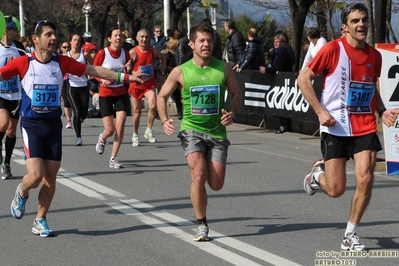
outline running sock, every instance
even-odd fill
[[[324,173],[324,171],[318,171],[313,174],[314,178],[319,185],[319,178],[320,174]]]
[[[345,237],[347,235],[354,234],[356,232],[358,225],[353,223],[349,221],[348,221],[345,233]]]
[[[206,217],[205,217],[201,219],[197,219],[199,225],[203,225],[207,226],[207,222]]]
[[[7,136],[6,135],[5,146],[5,158],[4,163],[10,164],[10,162],[13,150],[15,146],[16,141],[16,137],[11,138]]]
[[[148,131],[153,130],[151,128],[147,127],[146,131]]]

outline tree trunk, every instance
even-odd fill
[[[363,0],[364,3],[367,7],[369,11],[369,15],[368,13],[369,19],[369,25],[367,37],[366,42],[369,44],[373,46],[374,42],[374,24],[373,7],[373,1],[371,0]]]
[[[295,59],[294,71],[298,71],[299,69],[301,53],[301,47],[303,34],[303,30],[308,12],[310,8],[315,1],[316,0],[300,0],[299,5],[298,5],[296,0],[289,0],[290,10],[293,26],[293,36],[291,44],[293,49],[295,53],[296,61]]]
[[[375,22],[375,39],[374,39],[376,43],[383,43],[385,42],[386,30],[386,14],[387,0],[377,0],[379,1],[375,1],[375,17],[378,18]]]
[[[316,1],[313,6],[316,6],[316,11],[315,9],[317,24],[317,26],[320,31],[321,35],[322,36],[327,39],[328,39],[327,22],[326,12],[327,10],[327,4],[325,0],[316,0]]]
[[[388,31],[387,30],[386,35],[385,42],[390,43],[390,37],[391,35],[394,43],[395,43],[399,42],[397,40],[391,24],[392,10],[392,0],[388,0],[387,2],[386,13],[387,11],[386,23]]]

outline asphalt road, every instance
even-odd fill
[[[346,193],[338,199],[332,199],[320,192],[311,197],[303,192],[303,178],[310,170],[312,162],[320,156],[318,139],[294,133],[279,135],[249,126],[236,124],[228,128],[228,135],[232,144],[229,151],[226,181],[223,190],[215,192],[209,190],[208,214],[211,242],[197,243],[192,240],[195,227],[195,219],[189,197],[190,176],[177,135],[166,137],[157,119],[154,129],[158,142],[154,144],[149,143],[143,138],[146,116],[142,116],[140,131],[142,146],[131,147],[132,128],[129,116],[124,139],[119,155],[119,161],[124,164],[125,169],[112,169],[107,165],[112,145],[107,144],[103,155],[96,154],[95,145],[98,135],[103,129],[101,119],[87,119],[83,125],[83,147],[74,147],[75,137],[73,129],[64,130],[64,143],[62,168],[59,172],[56,194],[47,218],[50,227],[56,233],[56,237],[41,238],[32,234],[30,230],[36,213],[38,189],[32,190],[23,219],[17,220],[10,215],[10,204],[17,186],[26,172],[19,135],[12,163],[13,180],[0,180],[0,228],[1,232],[0,265],[55,265],[59,266],[130,265],[150,266],[157,265],[283,265],[363,265],[399,265],[398,198],[399,177],[376,173],[372,199],[358,230],[359,236],[368,249],[367,253],[340,254],[340,241],[345,228],[355,184],[352,160],[347,163],[348,180]]]

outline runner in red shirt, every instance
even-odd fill
[[[309,195],[313,195],[319,187],[328,195],[335,198],[341,196],[346,190],[346,163],[349,158],[354,159],[356,182],[356,189],[353,197],[349,219],[341,244],[341,249],[355,251],[365,251],[365,245],[361,244],[356,233],[357,227],[370,200],[373,180],[373,174],[376,163],[376,152],[382,149],[377,133],[377,127],[375,113],[377,112],[385,125],[392,126],[398,116],[399,111],[395,109],[386,110],[375,84],[380,74],[382,61],[380,53],[366,43],[368,28],[368,9],[363,3],[354,3],[347,6],[343,11],[341,17],[343,30],[346,32],[344,36],[323,46],[311,63],[299,73],[298,84],[303,94],[318,116],[320,123],[322,159],[316,161],[313,165],[311,173],[304,178],[304,190]],[[320,102],[317,98],[311,82],[318,74],[323,74],[323,89]]]
[[[127,75],[101,67],[82,64],[70,57],[58,55],[54,53],[57,48],[56,28],[53,23],[43,20],[31,26],[28,30],[29,35],[35,45],[34,53],[16,58],[0,70],[0,81],[7,80],[18,75],[22,86],[21,110],[20,110],[22,138],[26,161],[27,174],[22,178],[22,183],[18,185],[11,206],[11,212],[14,218],[21,219],[25,211],[25,205],[29,195],[29,191],[41,185],[38,210],[33,223],[32,232],[43,237],[54,236],[53,232],[49,228],[46,220],[46,216],[55,193],[56,177],[61,164],[62,146],[62,127],[60,100],[61,90],[64,79],[64,74],[69,73],[79,76],[84,75],[89,75],[111,80],[130,82],[143,82],[139,77],[144,76],[139,72]]]

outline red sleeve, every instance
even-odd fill
[[[105,58],[105,53],[104,49],[103,49],[99,51],[96,56],[93,63],[94,66],[101,66]]]
[[[96,55],[93,63],[93,66],[102,66],[102,64],[105,58],[105,50],[104,49],[100,50]],[[101,82],[101,78],[97,77],[93,77],[98,81]]]
[[[84,73],[86,69],[87,65],[76,61],[76,60],[68,56],[58,56],[58,58],[60,65],[62,71],[64,75],[67,73],[72,74],[78,76],[82,76]]]
[[[4,80],[8,80],[15,76],[19,75],[21,80],[24,76],[28,69],[29,61],[28,56],[23,56],[16,58],[11,61],[5,66],[2,68],[0,68],[0,72]]]
[[[321,73],[323,73],[326,77],[334,71],[339,59],[339,51],[340,51],[338,42],[336,41],[331,41],[322,47],[316,55],[314,59],[309,63],[308,67],[317,75]]]

